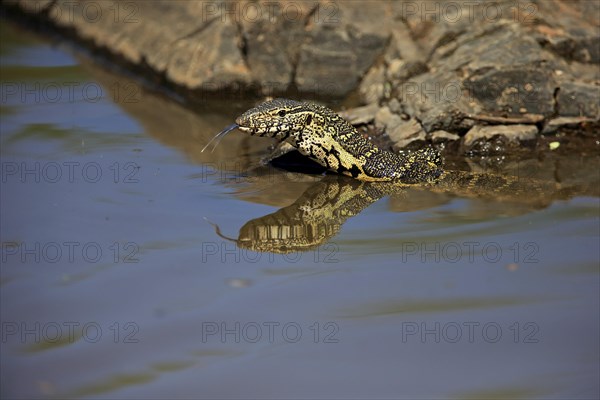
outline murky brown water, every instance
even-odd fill
[[[138,83],[113,74],[2,24],[1,179],[1,393],[3,397],[192,398],[598,398],[600,250],[598,148],[583,149],[577,154],[548,153],[544,157],[504,162],[502,173],[520,178],[520,192],[492,194],[484,190],[408,188],[393,193],[343,178],[287,172],[259,164],[271,142],[232,132],[213,153],[200,151],[210,138],[250,104],[233,99],[228,105],[207,100],[194,112],[142,89]],[[483,167],[468,159],[462,166],[478,171]],[[529,182],[546,182],[543,190]],[[209,222],[219,225],[220,237]]]

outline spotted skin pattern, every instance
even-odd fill
[[[396,181],[404,183],[433,182],[443,174],[441,167],[442,162],[438,152],[431,148],[422,149],[407,155],[401,155],[380,149],[361,135],[353,126],[329,108],[315,104],[284,99],[276,99],[261,104],[247,111],[236,119],[238,129],[251,135],[271,137],[290,143],[302,154],[317,162],[329,170],[365,181]]]

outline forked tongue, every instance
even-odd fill
[[[211,154],[215,149],[223,138],[230,132],[235,129],[240,125],[234,123],[223,130],[214,136],[204,147],[200,152],[204,152],[207,147],[214,141],[216,140],[216,142],[214,146],[211,151]]]

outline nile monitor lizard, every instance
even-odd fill
[[[441,158],[438,152],[431,148],[425,148],[407,155],[401,155],[380,149],[365,138],[348,122],[329,108],[311,103],[282,99],[276,99],[261,104],[247,111],[237,118],[235,123],[215,136],[215,138],[221,138],[235,128],[255,136],[272,137],[289,143],[301,153],[329,170],[365,181],[396,181],[405,183],[432,182],[442,175]]]

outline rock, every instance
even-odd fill
[[[251,81],[248,75],[248,70],[239,51],[238,29],[232,24],[221,27],[215,24],[210,24],[197,37],[183,38],[174,42],[169,51],[168,62],[164,64],[165,74],[170,81],[182,84],[193,90],[219,90],[231,87],[238,83],[248,85]],[[162,65],[163,61],[158,56],[150,57],[156,65]]]
[[[396,151],[408,147],[412,144],[415,145],[422,145],[426,140],[426,134],[419,122],[415,119],[411,119],[407,121],[401,120],[401,123],[387,130],[388,135],[392,143],[392,148]]]
[[[379,109],[379,106],[375,103],[371,103],[371,104],[361,107],[354,108],[339,112],[341,116],[353,125],[360,125],[367,124],[371,122],[375,119],[375,115]]]
[[[556,100],[558,104],[558,115],[566,117],[585,117],[596,120],[600,119],[600,86],[578,82],[563,82],[560,86]]]
[[[600,128],[599,120],[586,117],[559,117],[554,119],[549,120],[542,130],[542,134],[554,134],[558,132],[563,128],[568,128],[579,129],[583,128],[586,124],[595,125]],[[596,128],[595,133],[599,132]]]
[[[401,114],[402,112],[402,106],[400,102],[397,99],[393,98],[386,104],[387,106],[390,110],[391,111],[396,114]]]
[[[570,37],[554,37],[550,36],[548,39],[540,41],[542,45],[566,59],[587,63],[600,63],[600,37],[592,38],[586,37],[582,38]]]
[[[296,71],[295,82],[300,92],[315,92],[324,96],[340,97],[348,93],[358,85],[362,77],[373,64],[376,58],[381,55],[390,36],[389,20],[381,20],[380,15],[385,12],[385,2],[373,2],[367,7],[359,3],[350,2],[344,3],[333,3],[327,3],[331,10],[340,12],[335,24],[330,23],[324,18],[309,26],[307,32],[308,36],[301,44],[298,63]],[[324,16],[327,10],[322,10]]]
[[[418,61],[414,62],[406,61],[399,59],[395,59],[390,62],[387,69],[387,79],[397,84],[402,83],[416,75],[418,75],[427,72],[428,68],[426,64],[422,62]]]
[[[278,8],[281,12],[262,13],[260,18],[253,20],[242,20],[241,26],[244,36],[247,61],[253,79],[264,86],[268,85],[276,92],[283,92],[289,85],[294,84],[300,93],[313,93],[325,97],[341,97],[356,87],[362,77],[378,55],[382,52],[390,33],[380,29],[374,29],[377,24],[365,19],[355,19],[354,16],[360,7],[350,4],[303,2],[277,2],[261,1],[258,9]],[[368,7],[373,12],[377,12],[379,6]]]
[[[359,92],[364,102],[369,103],[373,103],[378,102],[388,96],[388,91],[386,91],[386,86],[387,86],[385,78],[385,67],[382,65],[377,65],[370,69],[360,84],[359,88]]]
[[[554,91],[557,85],[553,78],[553,72],[547,65],[535,63],[533,65],[513,67],[486,69],[475,71],[468,79],[464,80],[463,84],[472,100],[478,102],[487,113],[492,114],[518,115],[523,114],[537,114],[549,117],[554,111]]]
[[[549,117],[554,111],[554,91],[556,86],[553,79],[552,63],[547,60],[538,43],[526,35],[518,24],[505,22],[463,35],[457,40],[456,50],[445,55],[435,54],[429,73],[420,75],[400,87],[396,93],[405,101],[408,114],[416,116],[428,132],[439,129],[455,132],[465,129],[463,114],[502,114],[507,116],[518,115],[523,112],[541,114]]]
[[[462,34],[473,22],[468,18],[458,18],[453,20],[446,15],[447,6],[440,2],[433,3],[426,0],[417,0],[419,1],[392,2],[391,6],[393,11],[394,17],[404,22],[408,34],[404,33],[404,36],[410,38],[410,40],[399,38],[397,46],[402,57],[412,61],[425,61],[430,54],[438,47],[448,42]],[[412,49],[413,42],[418,48],[418,52]],[[401,51],[408,48],[411,51]],[[461,4],[458,7],[462,8]],[[422,54],[423,58],[419,57]]]
[[[411,33],[409,43],[415,43],[423,52],[431,54],[427,70],[408,78],[400,72],[407,64],[397,49],[388,50],[386,74],[388,81],[400,84],[391,94],[404,105],[401,111],[417,118],[428,133],[440,128],[452,132],[462,132],[478,123],[464,118],[466,114],[496,116],[515,120],[521,115],[540,115],[542,119],[552,117],[560,107],[560,91],[557,105],[554,96],[560,85],[555,78],[557,71],[570,76],[569,66],[562,59],[544,50],[548,42],[540,39],[541,32],[535,28],[543,25],[556,27],[556,31],[544,31],[545,35],[555,34],[581,38],[577,41],[592,54],[598,48],[597,24],[598,5],[538,1],[522,4],[509,1],[501,1],[484,6],[488,11],[493,10],[492,18],[484,17],[482,5],[474,4],[468,16],[452,21],[451,15],[444,16],[444,10],[458,7],[465,11],[464,5],[433,4],[416,1],[408,3],[395,3],[392,7],[397,18],[405,22]],[[583,85],[579,85],[576,91],[587,104],[593,109],[599,100]],[[596,58],[568,57],[564,58],[593,63]],[[581,76],[579,69],[571,76]],[[392,44],[397,39],[393,35]],[[587,109],[588,114],[595,112]]]
[[[600,36],[598,36],[598,17],[600,13],[600,3],[596,1],[566,2],[550,2],[538,0],[535,3],[537,13],[544,16],[533,28],[541,45],[565,59],[587,63],[600,63]]]
[[[20,1],[20,6],[29,12],[34,13],[42,13],[47,11],[49,7],[53,5],[54,0],[43,0],[33,1]]]
[[[50,7],[47,15],[51,22],[59,26],[73,31],[76,36],[92,43],[95,47],[105,49],[129,63],[147,67],[176,85],[193,90],[217,91],[239,84],[249,84],[251,79],[240,48],[240,39],[236,22],[229,19],[222,20],[217,16],[211,15],[205,3],[190,2],[182,3],[164,1],[142,2],[127,2],[116,5],[111,2],[97,2],[83,3],[64,1],[56,1]]]
[[[260,2],[254,4],[246,2],[240,9],[255,10],[256,18],[240,18],[240,27],[243,37],[247,64],[250,68],[252,79],[263,87],[263,92],[270,94],[286,90],[293,80],[300,49],[300,45],[306,38],[304,25],[316,6],[314,3],[302,2],[294,3],[294,14],[290,14],[281,9],[281,4]],[[271,12],[261,12],[270,8]]]
[[[399,115],[392,112],[389,107],[385,106],[380,108],[377,112],[375,116],[375,125],[380,128],[385,129],[392,129],[399,125],[403,122],[401,117]]]
[[[130,66],[143,67],[145,73],[152,72],[156,80],[163,81],[188,91],[222,92],[226,89],[236,89],[236,93],[255,91],[270,94],[282,93],[294,88],[301,93],[314,93],[323,97],[342,97],[355,88],[376,59],[383,53],[391,35],[392,18],[385,18],[387,5],[383,2],[376,2],[367,7],[357,2],[273,1],[213,1],[209,2],[157,0],[151,2],[138,0],[123,2],[98,2],[7,0],[7,6],[50,23],[94,50],[106,50],[114,58]]]
[[[430,140],[434,143],[441,143],[460,140],[460,136],[459,135],[442,130],[437,130],[435,131],[434,131],[429,134],[430,138]]]
[[[356,50],[364,53],[370,46],[360,47],[355,47],[351,39],[345,38],[337,32],[326,30],[302,46],[295,81],[296,85],[301,92],[317,93],[322,96],[333,97],[343,96],[357,86],[364,71],[359,68]],[[366,56],[372,60],[375,54],[370,54]]]
[[[581,63],[573,61],[574,62],[569,63],[568,68],[566,69],[568,76],[575,77],[579,80],[583,82],[593,82],[597,83],[600,82],[600,68],[598,68],[598,65]],[[567,73],[562,70],[558,70],[554,73],[560,75],[564,75]]]
[[[425,62],[427,57],[422,48],[412,39],[411,32],[404,21],[400,20],[397,20],[393,27],[391,40],[385,55],[385,59],[388,64],[393,60],[399,58],[407,62]]]
[[[392,143],[392,147],[395,151],[406,147],[414,142],[424,142],[426,139],[426,135],[420,123],[414,119],[404,120],[398,115],[393,113],[388,107],[384,106],[379,110],[375,116],[375,126],[384,129]]]
[[[535,140],[536,136],[538,132],[538,128],[534,125],[496,125],[492,126],[476,126],[469,130],[464,137],[464,144],[467,148],[472,147],[475,142],[480,141],[488,141],[497,136],[501,136],[507,143],[517,144],[522,141]]]

